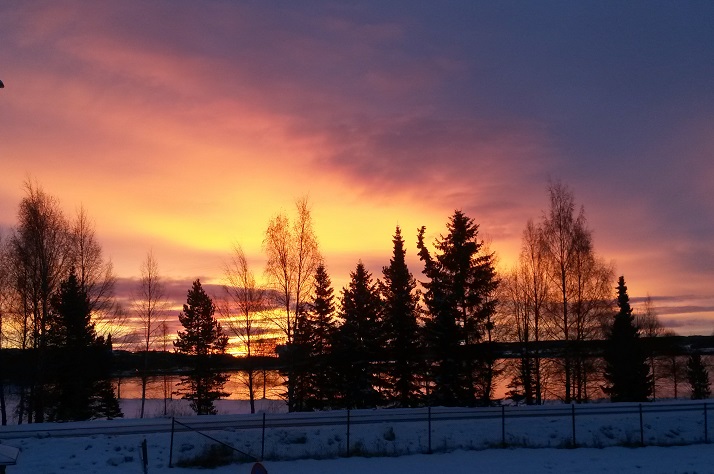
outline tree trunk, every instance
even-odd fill
[[[254,375],[255,377],[254,371],[251,364],[247,371],[248,379],[249,400],[250,404],[251,414],[255,414],[255,407],[254,384]],[[252,362],[249,363],[252,364]]]
[[[145,410],[146,391],[147,385],[147,378],[146,373],[142,374],[142,384],[141,401],[140,414],[140,418],[144,418]]]
[[[267,370],[265,369],[263,369],[263,400],[267,399],[266,394],[267,376]]]
[[[18,405],[18,425],[21,425],[23,421],[25,404],[25,388],[23,384],[20,389],[20,395]]]
[[[2,427],[7,425],[6,401],[5,396],[5,387],[1,376],[0,378],[0,413]]]

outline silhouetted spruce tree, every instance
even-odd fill
[[[294,341],[290,350],[291,355],[295,358],[293,370],[294,384],[293,411],[313,410],[331,407],[334,396],[336,376],[331,359],[332,353],[332,345],[336,331],[334,298],[332,286],[324,264],[320,264],[316,269],[313,293],[310,301],[304,304],[298,315],[294,336]]]
[[[94,381],[92,398],[90,400],[90,406],[95,418],[100,418],[112,419],[124,417],[116,396],[110,379],[105,378]]]
[[[187,293],[187,303],[183,305],[183,310],[179,315],[179,320],[186,331],[179,331],[174,346],[178,352],[194,356],[194,371],[188,376],[181,379],[179,392],[184,398],[191,401],[191,408],[198,414],[215,414],[214,401],[227,395],[222,389],[227,379],[227,375],[211,370],[209,357],[213,354],[221,354],[225,353],[229,337],[224,333],[220,324],[214,316],[215,306],[212,299],[206,294],[198,278]]]
[[[381,332],[380,316],[381,303],[377,286],[372,280],[372,276],[365,268],[360,261],[352,275],[348,285],[343,291],[339,316],[342,322],[336,333],[335,344],[335,368],[340,377],[337,384],[336,405],[345,408],[364,408],[377,406],[380,400],[376,387],[378,381],[375,372],[375,360]]]
[[[52,296],[51,303],[50,323],[48,341],[50,345],[70,349],[81,349],[90,347],[96,339],[96,332],[91,319],[90,302],[87,294],[79,283],[75,270],[72,268],[67,279],[61,283],[59,291]]]
[[[490,356],[478,358],[472,354],[467,354],[471,345],[481,342],[489,335],[496,302],[493,295],[498,285],[492,255],[483,251],[483,242],[478,239],[478,225],[461,211],[455,211],[447,224],[448,234],[435,241],[436,256],[432,257],[424,241],[425,227],[421,228],[418,235],[419,256],[424,263],[423,273],[430,279],[423,284],[426,290],[424,297],[429,314],[425,327],[426,339],[432,360],[431,374],[434,384],[431,402],[444,405],[471,405],[489,401],[493,374]]]
[[[700,354],[697,353],[690,355],[687,364],[687,376],[691,389],[691,399],[706,399],[710,397],[711,391],[708,370],[706,366],[703,362]]]
[[[108,379],[110,371],[111,360],[109,355],[110,347],[105,344],[103,338],[98,339],[91,318],[91,306],[89,297],[77,278],[76,272],[72,268],[68,278],[60,284],[59,291],[52,296],[51,303],[48,343],[53,350],[54,356],[51,363],[56,382],[51,396],[52,402],[48,412],[48,418],[53,421],[76,421],[97,418],[116,418],[122,416],[118,403]]]
[[[604,356],[606,366],[604,376],[609,385],[603,388],[613,402],[629,402],[646,401],[651,393],[651,378],[646,356],[641,346],[638,329],[634,322],[624,278],[622,275],[618,281],[617,290],[618,294],[617,303],[619,310],[615,316],[610,331]]]
[[[88,297],[80,287],[74,269],[72,269],[68,278],[60,284],[59,290],[52,296],[47,337],[47,342],[54,354],[48,363],[52,365],[50,373],[55,375],[55,383],[48,394],[47,418],[51,421],[78,421],[92,418],[90,403],[93,379],[89,374],[93,371],[92,360],[87,358],[88,350],[95,338],[94,326],[92,325]]]
[[[421,398],[420,381],[425,366],[421,349],[418,321],[419,309],[419,295],[416,291],[416,281],[408,269],[405,258],[406,254],[400,228],[397,226],[393,240],[393,255],[389,266],[383,268],[384,280],[379,284],[383,302],[382,341],[382,349],[384,365],[382,385],[386,392],[387,401],[395,406],[406,407],[416,406]]]
[[[333,343],[336,331],[334,294],[330,278],[323,263],[316,268],[314,288],[312,299],[306,308],[304,321],[299,338],[305,342],[309,348],[310,369],[308,376],[308,387],[305,406],[308,410],[328,408],[332,406],[335,394],[335,385],[337,378],[332,361]]]

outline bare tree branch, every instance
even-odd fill
[[[276,305],[285,309],[282,317],[276,318],[275,323],[285,335],[287,344],[292,343],[298,311],[302,303],[306,301],[312,288],[315,271],[321,260],[317,238],[314,232],[308,199],[304,197],[296,201],[296,218],[291,226],[288,217],[282,213],[270,220],[263,243],[268,259],[265,272],[277,298]]]

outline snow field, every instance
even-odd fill
[[[173,468],[169,468],[170,433],[113,436],[101,435],[61,438],[49,436],[51,429],[33,437],[5,440],[4,443],[21,449],[18,465],[9,467],[8,474],[22,473],[141,472],[140,442],[147,439],[149,473],[190,472],[191,468],[178,466],[202,457],[220,441],[254,457],[260,457],[263,450],[269,472],[399,472],[445,472],[436,461],[449,464],[449,472],[472,472],[476,464],[481,471],[490,462],[498,472],[520,472],[527,467],[529,472],[641,472],[714,473],[714,446],[703,443],[711,407],[707,407],[706,423],[703,402],[642,404],[642,426],[637,404],[595,404],[575,406],[577,445],[603,449],[551,449],[572,447],[572,407],[564,405],[475,409],[432,408],[431,439],[432,455],[427,455],[429,438],[428,410],[356,410],[350,412],[349,442],[351,458],[345,459],[347,440],[346,411],[286,414],[277,406],[267,404],[265,439],[261,428],[233,428],[203,431],[210,439],[197,432],[176,431],[174,435]],[[238,453],[239,463],[217,468],[214,472],[250,472],[251,460]],[[609,460],[613,455],[633,471],[624,470]],[[261,420],[262,414],[241,416],[235,420]],[[641,443],[640,425],[646,445],[659,445],[635,449]],[[233,411],[243,411],[246,405],[235,401]],[[180,420],[189,424],[198,417],[185,417]],[[505,426],[506,449],[501,449]],[[224,403],[223,409],[230,412],[230,405]],[[202,422],[214,417],[201,417]],[[295,423],[303,426],[284,426]],[[332,471],[320,467],[331,466]]]
[[[689,446],[631,448],[627,447],[563,449],[546,448],[542,449],[515,448],[462,451],[394,457],[360,457],[325,459],[321,460],[267,461],[263,463],[270,474],[325,474],[346,473],[394,474],[435,473],[464,474],[478,472],[543,474],[568,473],[592,474],[597,473],[696,474],[714,473],[714,445],[691,445]],[[132,435],[111,437],[102,435],[86,438],[37,438],[17,440],[23,451],[17,465],[8,467],[8,474],[141,473],[140,443],[145,437],[148,441],[149,465],[148,472],[152,474],[176,474],[192,472],[211,472],[217,474],[249,474],[253,463],[233,464],[210,470],[194,468],[168,467],[166,460],[169,435],[155,434],[146,436]]]

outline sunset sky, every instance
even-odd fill
[[[0,144],[0,224],[5,235],[14,224],[24,181],[30,177],[60,200],[69,217],[82,204],[96,222],[97,235],[125,288],[130,285],[148,251],[152,248],[164,276],[186,291],[195,277],[218,283],[233,242],[242,244],[259,276],[265,262],[260,246],[268,220],[280,210],[292,213],[294,199],[309,194],[317,233],[328,270],[339,291],[360,258],[377,278],[390,258],[395,225],[403,228],[412,273],[422,277],[415,247],[417,228],[425,224],[431,239],[443,232],[447,218],[457,208],[474,218],[505,270],[515,261],[527,218],[538,219],[546,208],[548,180],[561,180],[572,188],[594,234],[595,250],[625,276],[632,298],[651,295],[662,320],[681,334],[712,334],[714,322],[714,2],[604,1],[485,2],[473,1],[154,1],[30,2],[10,0],[0,6]]]

